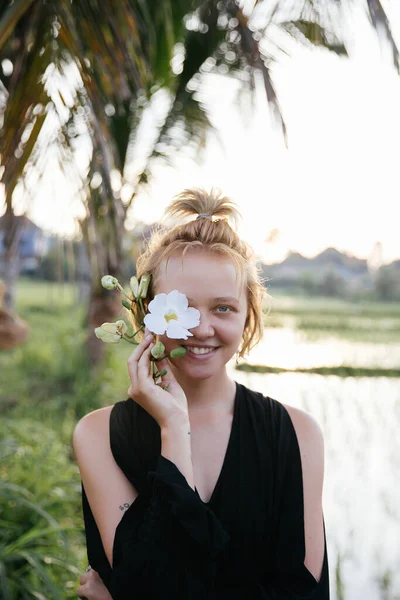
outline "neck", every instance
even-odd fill
[[[225,368],[219,374],[207,379],[193,381],[193,379],[186,378],[183,374],[176,369],[173,368],[175,377],[185,393],[188,404],[189,414],[193,414],[204,411],[212,413],[232,413],[236,390],[236,384],[228,375]]]

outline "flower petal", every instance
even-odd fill
[[[101,325],[101,329],[102,329],[110,333],[112,333],[116,334],[118,330],[118,324],[115,322],[112,323],[106,322]]]
[[[167,307],[168,306],[167,301],[167,294],[164,293],[160,293],[155,296],[148,306],[148,310],[152,313],[157,313],[159,314],[164,311]]]
[[[171,339],[182,339],[186,340],[188,337],[193,335],[186,329],[180,325],[178,321],[172,319],[168,324],[166,331],[167,337]]]
[[[178,313],[184,313],[188,306],[188,300],[186,296],[177,290],[174,290],[169,293],[167,297],[168,301],[168,306],[177,310]]]
[[[183,328],[190,329],[196,327],[200,324],[200,311],[192,307],[188,307],[186,311],[179,315],[178,322]]]
[[[144,319],[144,323],[147,328],[153,333],[157,335],[162,335],[165,331],[167,326],[167,322],[163,316],[158,314],[147,314]]]

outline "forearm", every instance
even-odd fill
[[[161,455],[173,462],[185,478],[189,486],[194,490],[195,486],[192,461],[191,456],[191,434],[189,417],[186,419],[176,420],[172,423],[169,423],[161,428]]]

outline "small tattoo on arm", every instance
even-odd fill
[[[125,503],[119,506],[119,507],[121,511],[123,511],[127,510],[130,506],[130,504],[129,503]]]

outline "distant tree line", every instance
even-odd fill
[[[360,300],[364,299],[380,301],[400,301],[400,270],[398,261],[389,265],[384,265],[372,272],[369,272],[361,277],[349,280],[341,276],[332,268],[328,268],[318,276],[312,271],[299,273],[298,278],[272,278],[269,282],[268,265],[263,265],[262,271],[267,285],[271,291],[277,289],[291,293],[301,293],[311,297],[333,297]]]
[[[269,280],[269,265],[262,265],[263,276],[266,281],[266,286],[271,289],[279,289],[292,293],[302,293],[310,297],[315,296],[362,299],[374,299],[378,301],[393,301],[400,300],[400,269],[397,261],[389,265],[385,265],[360,277],[349,280],[341,276],[332,267],[327,267],[322,274],[318,275],[310,271],[301,272],[297,278],[293,279],[278,277]],[[24,273],[33,279],[57,282],[76,282],[89,281],[89,263],[87,259],[83,242],[76,241],[60,244],[53,244],[42,258],[36,270]],[[133,239],[131,248],[128,252],[122,266],[123,280],[127,282],[134,272],[137,253],[138,249]]]

